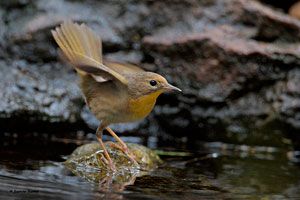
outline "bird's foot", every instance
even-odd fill
[[[102,157],[102,159],[108,167],[108,169],[109,169],[113,172],[115,172],[116,171],[116,167],[114,163],[110,158],[108,159],[104,157]]]
[[[116,168],[115,165],[112,160],[102,140],[102,138],[99,138],[97,137],[99,143],[103,151],[103,155],[102,159],[106,165],[107,165],[110,170],[114,172],[115,170],[116,172]]]
[[[139,165],[135,158],[135,154],[134,156],[131,151],[128,149],[127,145],[125,145],[114,143],[110,143],[111,147],[113,147],[119,149],[129,158],[131,162],[133,162],[134,165],[139,167]]]

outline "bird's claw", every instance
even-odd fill
[[[108,170],[109,168],[112,172],[116,171],[116,167],[114,163],[113,163],[111,159],[108,159],[104,156],[102,156],[101,160],[103,160],[103,162],[108,166]]]
[[[139,165],[135,158],[135,154],[134,156],[130,151],[127,146],[124,146],[120,144],[113,143],[109,144],[113,147],[118,149],[122,151],[130,160],[130,161],[134,163],[134,165],[139,166]]]

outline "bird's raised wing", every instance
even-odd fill
[[[141,68],[135,65],[127,63],[123,63],[111,61],[104,61],[104,64],[113,70],[121,74],[130,74],[138,72],[142,72],[145,71]]]
[[[122,75],[113,69],[102,64],[102,52],[101,41],[100,37],[97,37],[95,33],[89,28],[84,24],[80,25],[72,22],[65,22],[59,27],[51,31],[54,38],[57,43],[69,61],[75,68],[80,74],[89,74],[93,76],[97,82],[100,80],[105,81],[114,79],[126,84],[128,83],[127,79]]]

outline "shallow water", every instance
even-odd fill
[[[300,172],[297,160],[288,149],[271,147],[251,147],[243,145],[233,145],[221,143],[201,143],[198,147],[188,151],[178,147],[156,147],[160,150],[178,151],[174,153],[162,152],[165,164],[157,169],[143,176],[131,177],[128,182],[121,184],[105,180],[101,183],[93,183],[74,175],[63,166],[63,161],[83,140],[77,140],[54,138],[50,138],[46,135],[21,139],[15,135],[8,135],[1,138],[0,153],[0,197],[7,199],[37,199],[42,198],[64,199],[69,198],[80,199],[105,197],[109,199],[225,199],[300,199]]]

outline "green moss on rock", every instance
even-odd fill
[[[114,182],[126,184],[132,182],[135,177],[146,174],[148,172],[156,168],[162,161],[156,153],[150,149],[144,146],[136,144],[131,143],[127,144],[129,149],[135,157],[135,158],[138,163],[138,166],[130,160],[120,149],[116,148],[113,142],[104,143],[116,167],[115,172],[112,172],[109,167],[105,161],[103,151],[98,143],[92,143],[83,145],[79,147],[71,154],[69,159],[65,163],[66,167],[70,170],[75,174],[84,178],[92,182],[100,182],[106,180],[105,182]],[[105,179],[111,179],[109,181]]]

